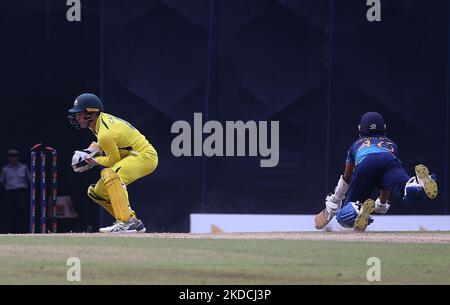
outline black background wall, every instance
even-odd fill
[[[440,195],[437,200],[410,207],[393,205],[392,214],[448,214],[449,66],[449,6],[447,1],[397,0],[382,1],[382,21],[370,23],[366,18],[366,1],[306,0],[140,0],[82,1],[82,21],[70,23],[66,19],[66,1],[49,0],[0,2],[0,24],[1,102],[2,108],[0,153],[15,145],[22,150],[24,160],[28,162],[28,148],[41,141],[56,147],[60,153],[60,194],[72,196],[80,217],[78,230],[94,229],[111,221],[85,194],[86,187],[99,178],[96,169],[77,176],[71,171],[70,162],[73,149],[87,146],[94,137],[90,133],[75,130],[67,122],[66,111],[79,93],[87,91],[98,94],[103,98],[107,111],[130,121],[148,137],[159,153],[160,163],[156,172],[130,186],[132,205],[153,231],[189,231],[189,213],[277,213],[284,214],[315,213],[322,207],[324,195],[332,190],[343,168],[347,149],[357,136],[356,126],[361,115],[367,111],[380,111],[388,123],[388,134],[400,145],[402,161],[411,173],[416,162],[426,162],[439,177]],[[193,121],[193,112],[203,112],[203,120],[280,120],[280,161],[276,168],[260,168],[258,157],[187,157],[175,158],[169,149],[174,135],[169,132],[175,120]]]

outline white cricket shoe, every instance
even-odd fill
[[[142,233],[146,232],[146,229],[143,224],[139,219],[135,218],[130,218],[129,222],[115,221],[113,225],[108,227],[100,228],[99,231],[101,233]]]

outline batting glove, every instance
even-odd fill
[[[331,215],[335,215],[340,208],[342,204],[342,200],[340,200],[333,194],[329,194],[326,198],[325,203],[326,207],[326,211]]]
[[[379,200],[381,199],[379,197],[375,202],[375,212],[379,214],[385,214],[388,210],[390,207],[389,201],[385,202],[387,203],[383,203]]]

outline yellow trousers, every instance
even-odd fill
[[[117,174],[123,183],[127,186],[138,179],[150,174],[155,170],[158,164],[158,157],[156,151],[152,150],[153,151],[142,152],[128,156],[117,162],[112,168]],[[87,192],[89,197],[95,202],[99,204],[103,207],[115,218],[118,219],[114,214],[107,190],[101,177],[96,184],[89,187]],[[130,212],[134,217],[134,213],[130,206]],[[125,187],[124,190],[128,198],[128,193]]]

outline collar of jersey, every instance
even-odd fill
[[[103,115],[103,113],[100,113],[100,114],[97,119],[95,127],[93,131],[95,135],[97,135],[100,127],[100,123],[102,119]]]

